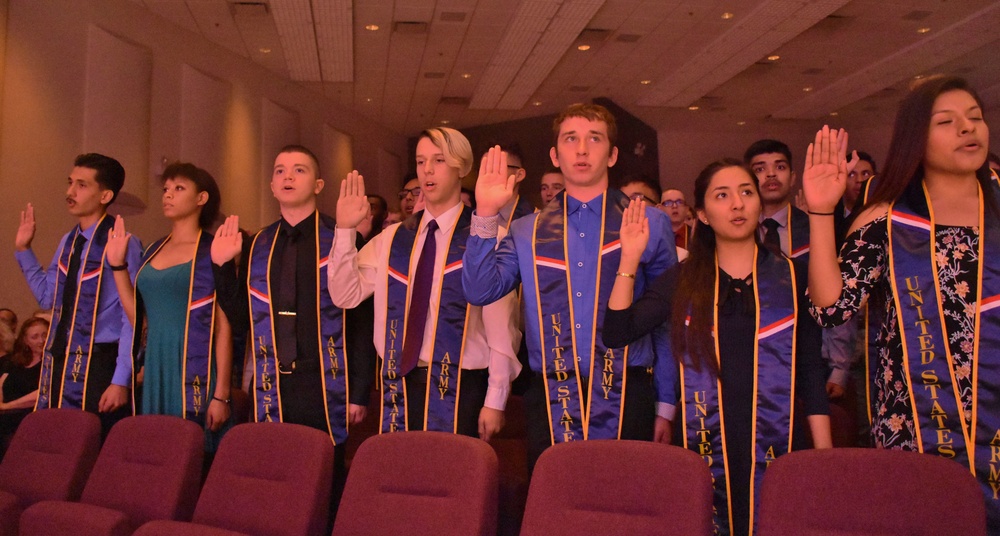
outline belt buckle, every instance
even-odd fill
[[[278,365],[278,370],[279,374],[286,375],[292,374],[296,367],[296,362],[297,361],[293,360],[290,365],[289,369],[285,369],[283,364],[279,360]]]

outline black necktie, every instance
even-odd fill
[[[62,300],[60,318],[51,349],[53,356],[64,358],[69,338],[69,330],[75,311],[75,303],[82,256],[86,240],[82,233],[78,233],[74,240],[70,261],[62,294]]]
[[[405,376],[416,366],[419,356],[428,313],[436,254],[436,243],[435,232],[439,226],[433,218],[426,226],[426,236],[414,276],[410,282],[412,290],[407,316],[401,366],[401,373]]]
[[[782,252],[779,234],[779,225],[777,221],[771,218],[767,218],[761,223],[765,230],[764,235],[764,244],[777,252]]]
[[[299,230],[291,226],[282,226],[287,239],[282,250],[280,275],[281,279],[276,299],[275,308],[277,315],[275,319],[276,335],[276,345],[280,372],[289,373],[294,369],[294,362],[297,356],[297,335],[296,331],[297,303],[297,240],[300,235]]]

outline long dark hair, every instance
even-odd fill
[[[904,197],[915,210],[928,213],[921,185],[925,174],[923,164],[927,150],[928,136],[934,103],[941,94],[956,90],[964,91],[973,97],[982,110],[984,103],[964,78],[951,76],[935,75],[922,80],[903,99],[897,112],[887,158],[865,208],[884,203],[891,203]],[[989,186],[990,170],[988,160],[975,172],[984,192],[984,206],[997,215],[996,201]]]
[[[28,329],[36,325],[43,325],[47,331],[49,323],[45,318],[33,317],[25,321],[22,325],[15,341],[13,350],[9,358],[11,363],[16,366],[24,368],[30,364],[34,357],[32,351],[25,341],[26,334]]]
[[[714,230],[707,224],[696,218],[696,227],[689,245],[689,256],[681,266],[672,306],[671,331],[672,347],[675,358],[684,365],[700,371],[703,365],[718,374],[718,365],[712,331],[714,320],[716,277],[716,239]],[[724,158],[708,165],[699,174],[695,181],[694,192],[694,209],[702,211],[705,207],[705,200],[712,178],[721,170],[735,166],[745,171],[759,194],[759,187],[757,177],[740,159]],[[686,354],[690,360],[685,361]]]
[[[185,178],[193,182],[198,193],[204,192],[208,194],[208,200],[201,208],[199,219],[199,226],[204,230],[211,228],[220,214],[221,196],[220,190],[213,176],[205,170],[190,163],[176,162],[167,166],[161,178],[161,183],[165,183],[169,179],[180,177]]]

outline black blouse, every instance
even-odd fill
[[[726,416],[726,446],[732,496],[734,534],[748,534],[749,502],[752,436],[754,363],[753,354],[756,338],[756,314],[752,274],[743,279],[735,279],[720,269],[718,277],[720,303],[718,304],[720,365],[723,411]],[[828,415],[829,407],[825,386],[827,370],[821,356],[821,329],[809,314],[809,302],[804,292],[807,286],[805,267],[796,264],[798,312],[796,324],[796,395],[806,415]],[[621,347],[670,320],[674,292],[681,265],[676,265],[662,275],[627,309],[619,311],[608,309],[604,321],[602,338],[608,347]]]

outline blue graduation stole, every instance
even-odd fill
[[[810,241],[808,216],[806,214],[789,203],[788,208],[788,229],[790,249],[789,258],[801,258],[803,262],[807,262],[808,258]]]
[[[76,237],[82,231],[78,226],[65,239],[58,256],[58,267],[53,295],[52,321],[50,325],[41,365],[39,391],[35,409],[58,407],[68,407],[78,409],[86,407],[86,390],[90,359],[93,349],[97,308],[99,303],[105,251],[108,233],[114,224],[114,218],[105,214],[98,223],[81,256],[80,274],[67,274]],[[54,370],[54,357],[50,351],[62,316],[63,289],[68,277],[79,277],[74,306],[67,311],[72,317],[67,338],[66,353],[63,357],[63,370]]]
[[[624,373],[627,367],[628,348],[606,348],[603,343],[600,328],[621,255],[619,236],[623,211],[629,199],[616,190],[606,190],[602,211],[602,250],[593,252],[598,261],[597,280],[582,291],[594,294],[595,318],[578,318],[573,309],[571,297],[573,291],[567,266],[568,251],[566,193],[559,195],[543,209],[536,218],[532,241],[535,285],[537,295],[542,374],[545,384],[552,444],[577,440],[620,438],[621,422],[626,390]],[[593,348],[578,348],[573,327],[578,323],[592,328]],[[583,385],[576,356],[589,360],[591,373],[588,385]],[[588,389],[587,408],[583,407],[582,389]]]
[[[439,306],[432,344],[432,362],[428,365],[427,391],[410,393],[399,369],[403,341],[399,335],[405,335],[406,313],[409,308],[409,277],[415,270],[417,233],[423,211],[416,213],[396,228],[391,240],[386,281],[387,306],[384,353],[380,374],[381,392],[381,434],[407,430],[407,400],[409,396],[424,397],[424,430],[457,433],[457,416],[461,377],[461,366],[466,339],[469,307],[462,285],[463,256],[470,231],[471,209],[464,207],[448,242],[448,251],[442,275]]]
[[[941,294],[936,258],[935,221],[933,209],[927,199],[926,187],[921,185],[927,210],[926,215],[911,206],[904,197],[893,203],[889,212],[889,257],[890,275],[903,349],[903,358],[919,451],[949,458],[967,467],[981,483],[986,499],[987,516],[995,523],[1000,517],[1000,358],[1000,252],[1000,221],[985,212],[983,190],[979,195],[979,257],[975,328],[976,337],[972,359],[972,392],[971,415],[965,415],[960,397],[940,298]],[[995,174],[990,184],[995,196],[1000,194]]]
[[[195,245],[189,280],[188,301],[184,338],[184,352],[181,358],[183,385],[180,395],[183,401],[182,410],[183,417],[204,426],[206,411],[212,396],[214,365],[215,284],[211,256],[211,246],[214,236],[202,230]],[[144,314],[143,300],[136,284],[135,290],[136,318],[132,350],[134,373],[136,369],[135,362],[142,344],[142,321]],[[168,235],[154,243],[144,252],[142,262],[136,278],[166,243],[172,238]],[[135,398],[135,374],[133,374],[133,409],[140,406]],[[220,381],[229,381],[224,378]]]
[[[255,420],[259,422],[281,421],[280,380],[274,335],[270,268],[275,240],[280,224],[280,220],[257,232],[250,249],[248,285],[252,345],[254,354],[254,387],[253,392]],[[348,434],[348,404],[347,359],[343,330],[344,310],[333,305],[328,291],[327,272],[334,231],[320,222],[321,216],[318,212],[314,214],[316,228],[315,237],[318,262],[316,272],[318,332],[320,369],[324,393],[329,432],[335,445],[345,441]]]
[[[754,354],[755,379],[754,384],[753,436],[750,501],[750,528],[754,526],[755,499],[767,468],[775,459],[791,450],[795,391],[797,295],[794,268],[790,259],[769,254],[760,254],[759,248],[755,254],[753,277],[757,315],[757,338]],[[731,534],[733,526],[730,483],[725,439],[726,425],[723,409],[721,380],[705,365],[699,371],[690,366],[690,358],[686,356],[680,367],[681,404],[684,447],[698,453],[706,462],[713,477],[714,499],[714,524],[716,533]],[[715,304],[719,302],[718,267],[716,263]],[[714,336],[716,359],[719,358],[718,336]],[[718,326],[718,307],[715,307],[713,326]]]

